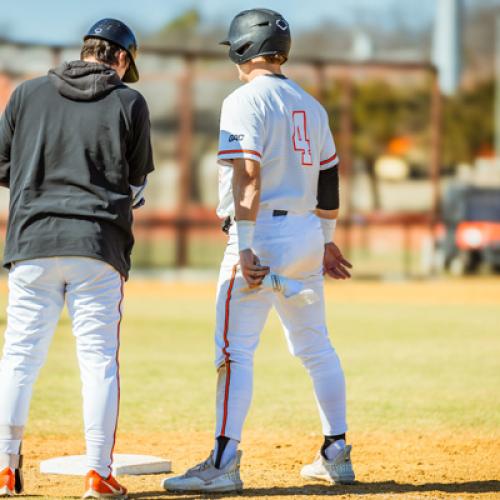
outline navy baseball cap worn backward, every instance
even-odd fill
[[[133,31],[125,24],[118,20],[110,18],[106,18],[97,22],[92,26],[84,37],[84,41],[90,38],[97,38],[106,40],[117,45],[123,49],[128,53],[130,61],[129,67],[121,80],[127,83],[133,83],[139,80],[139,74],[135,64],[135,60],[137,53],[137,43]]]
[[[241,64],[259,56],[281,54],[288,58],[291,44],[291,38],[289,25],[282,15],[272,10],[259,8],[257,9],[245,10],[236,15],[231,23],[227,38],[220,44],[229,46],[229,56],[232,61],[237,64]]]

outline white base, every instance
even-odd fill
[[[171,461],[154,456],[126,454],[114,454],[114,462],[112,468],[114,476],[127,475],[145,475],[171,472]],[[40,472],[46,474],[72,475],[85,476],[88,471],[85,455],[70,456],[58,457],[40,462]]]

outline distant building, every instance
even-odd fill
[[[351,49],[351,58],[357,61],[363,61],[373,59],[374,55],[374,48],[372,40],[369,34],[363,31],[357,31],[354,36]]]

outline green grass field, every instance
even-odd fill
[[[351,250],[349,258],[356,263],[355,272],[358,276],[377,276],[385,275],[396,276],[408,273],[414,276],[422,275],[421,262],[421,251],[419,247],[407,251],[397,245],[390,251],[385,248],[376,251],[360,247],[356,247]],[[132,259],[134,268],[163,270],[167,268],[172,270],[175,266],[175,241],[172,237],[151,241],[139,239],[135,245]],[[220,263],[227,240],[220,236],[224,233],[206,231],[196,236],[191,236],[189,240],[187,259],[190,267],[194,269],[217,269]]]
[[[328,316],[332,339],[341,357],[347,377],[349,419],[352,435],[366,436],[372,433],[408,435],[443,432],[445,436],[485,436],[498,444],[500,433],[500,280],[487,280],[415,283],[351,283],[330,284],[327,288]],[[215,376],[212,341],[214,284],[185,285],[139,282],[127,284],[122,336],[121,363],[122,398],[119,433],[119,440],[131,435],[178,434],[180,438],[198,433],[209,436],[213,427]],[[319,436],[320,430],[309,379],[298,361],[289,355],[277,318],[273,314],[266,327],[257,353],[255,395],[246,430],[250,434],[288,435]],[[68,318],[64,315],[55,336],[48,360],[36,385],[27,435],[42,439],[47,436],[81,436],[80,386],[73,339]],[[6,296],[4,291],[1,296],[0,309],[4,315]]]
[[[500,308],[494,304],[427,304],[407,302],[398,304],[380,303],[379,297],[391,284],[371,286],[374,295],[347,301],[341,296],[346,285],[333,285],[329,291],[328,316],[332,339],[342,359],[347,377],[351,428],[403,429],[412,426],[446,427],[475,426],[494,429],[500,425],[500,414],[496,390],[500,389]],[[212,425],[215,372],[212,362],[213,301],[209,293],[198,293],[193,285],[194,301],[189,294],[175,298],[174,293],[165,296],[157,284],[147,296],[133,292],[134,283],[125,304],[121,356],[122,403],[120,429],[125,433],[143,428],[151,430],[171,430],[208,427]],[[255,397],[248,424],[249,428],[281,428],[285,425],[316,430],[317,422],[310,382],[300,363],[289,355],[278,320],[273,313],[265,330],[257,353]],[[69,320],[65,315],[56,334],[47,364],[42,372],[34,395],[30,427],[31,431],[45,432],[49,423],[52,430],[71,432],[80,430],[79,378]],[[456,282],[455,286],[467,287],[467,282]]]

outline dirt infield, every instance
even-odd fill
[[[353,460],[359,482],[352,486],[329,486],[302,480],[299,471],[305,460],[312,459],[321,439],[319,435],[304,436],[247,433],[241,474],[245,484],[244,494],[233,497],[314,498],[330,494],[339,498],[352,498],[359,495],[366,499],[377,498],[500,498],[500,435],[470,435],[470,441],[445,432],[388,434],[381,433],[350,435],[353,443]],[[82,449],[82,441],[69,439],[61,441],[60,437],[56,442],[46,438],[30,438],[26,440],[26,494],[37,492],[33,498],[47,495],[53,498],[76,497],[82,494],[82,478],[42,475],[38,471],[38,461],[59,454],[73,454]],[[206,457],[211,441],[209,433],[184,436],[176,434],[120,436],[118,451],[155,454],[173,459],[174,473],[182,472],[185,468]],[[122,482],[129,488],[132,498],[201,498],[197,494],[186,495],[168,494],[159,488],[161,476],[137,477],[122,477]]]

